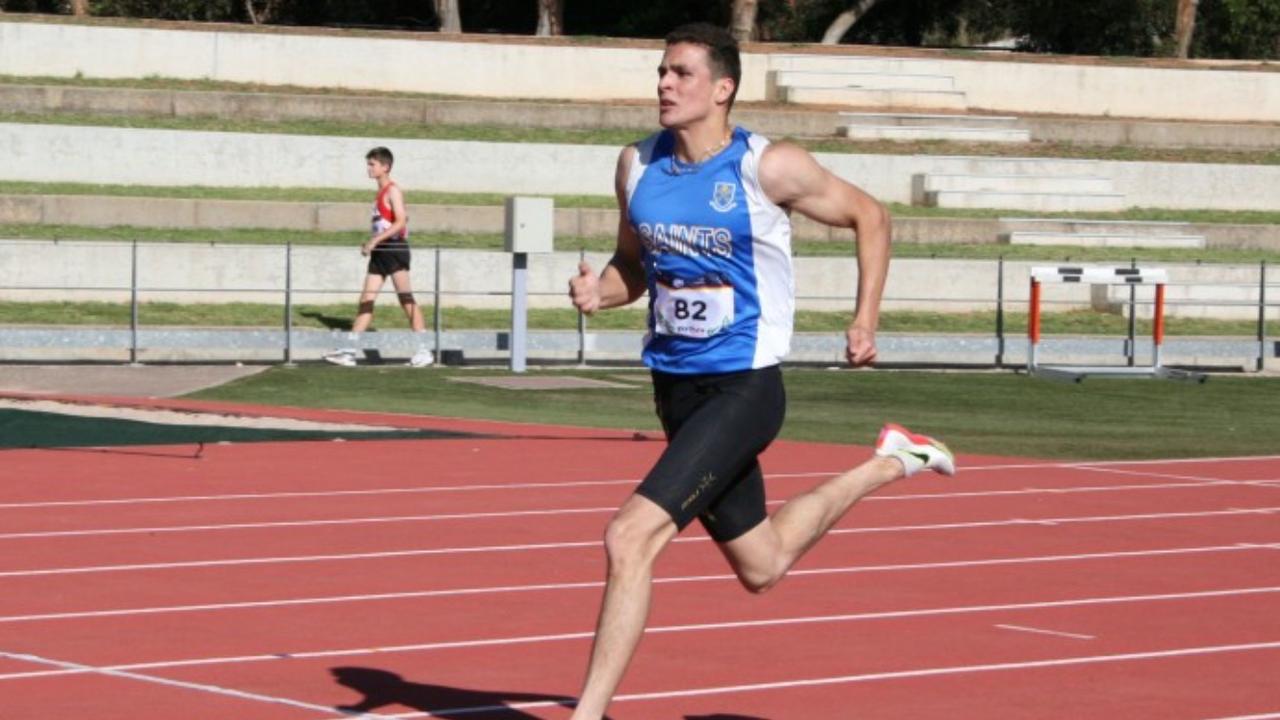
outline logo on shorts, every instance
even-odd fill
[[[710,204],[712,208],[723,213],[732,210],[736,205],[735,194],[736,196],[736,187],[734,183],[728,182],[716,182],[714,188],[713,196]]]

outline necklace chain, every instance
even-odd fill
[[[705,162],[729,145],[733,135],[731,129],[716,146],[705,149],[696,160],[688,163],[678,160],[674,147],[670,156],[670,169],[672,174],[688,174],[697,172]]]

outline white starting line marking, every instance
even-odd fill
[[[345,717],[374,718],[387,716],[360,714],[340,711],[331,707],[206,684],[181,681],[139,674],[116,668],[107,668],[51,659],[25,653],[13,653],[0,651],[0,657],[18,661],[55,667],[76,674],[90,673],[195,691],[244,700],[295,707],[307,710],[326,713],[328,717]]]
[[[1002,629],[1049,635],[1077,639],[1088,640],[1097,639],[1092,635],[1088,635],[1064,632],[1038,628],[1007,624],[997,624],[993,626]]]
[[[960,606],[816,616],[803,616],[766,619],[648,627],[643,633],[650,635],[732,630],[750,628],[855,622],[876,620],[960,615],[964,614],[1068,607],[1101,606],[1121,604],[1280,594],[1280,586],[1237,588],[1180,593],[1099,597],[1003,604]],[[587,630],[567,633],[449,641],[389,646],[199,658],[116,665],[105,668],[112,670],[136,670],[231,664],[272,661],[364,656],[389,653],[422,652],[466,648],[505,646],[592,639],[594,632]],[[90,670],[63,669],[47,671],[0,674],[0,681],[84,673]]]

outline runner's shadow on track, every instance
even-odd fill
[[[720,713],[707,715],[691,715],[685,716],[685,720],[768,720],[768,719],[755,716],[749,716],[734,714],[721,714]]]
[[[357,704],[336,706],[337,711],[352,713],[372,712],[387,705],[400,705],[430,714],[434,717],[505,720],[519,719],[536,720],[535,716],[510,708],[509,704],[548,702],[571,707],[576,699],[570,697],[529,693],[460,688],[407,681],[398,674],[383,670],[359,667],[336,667],[329,669],[336,682],[364,695],[364,699]]]

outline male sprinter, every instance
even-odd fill
[[[378,191],[372,211],[370,239],[361,246],[361,254],[370,258],[357,312],[350,335],[353,345],[325,354],[324,359],[331,363],[344,366],[356,366],[358,352],[354,344],[372,322],[375,299],[389,275],[395,288],[400,304],[418,341],[418,349],[407,364],[414,368],[432,365],[433,355],[426,345],[425,322],[410,286],[410,251],[408,243],[407,215],[402,191],[389,175],[395,158],[387,147],[375,147],[366,154],[367,175],[377,183]]]
[[[890,482],[925,469],[954,474],[953,458],[943,444],[890,424],[879,434],[873,459],[798,496],[768,517],[759,456],[781,428],[785,399],[778,363],[789,349],[794,303],[794,280],[790,254],[790,211],[856,232],[859,281],[856,313],[847,331],[846,360],[858,367],[876,358],[875,333],[889,259],[890,220],[883,205],[825,170],[803,148],[773,143],[727,122],[741,72],[735,40],[724,29],[695,23],[670,33],[658,72],[659,123],[665,130],[621,151],[614,180],[621,216],[615,255],[598,278],[584,262],[569,287],[573,303],[584,314],[627,304],[649,291],[649,330],[642,358],[652,371],[656,406],[670,445],[609,524],[605,535],[608,576],[583,692],[572,718],[598,720],[604,714],[642,634],[650,605],[652,566],[663,548],[696,517],[702,522],[748,591],[767,591],[859,499]]]

